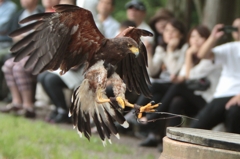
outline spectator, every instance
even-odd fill
[[[211,129],[219,123],[224,122],[226,127],[226,131],[234,133],[240,133],[240,93],[239,95],[240,89],[240,80],[239,82],[240,74],[240,65],[239,61],[240,53],[240,47],[239,34],[235,37],[234,42],[230,42],[219,46],[214,47],[217,42],[224,33],[224,32],[220,30],[224,25],[218,23],[213,29],[210,36],[200,49],[198,53],[199,58],[213,59],[215,63],[222,65],[222,70],[218,85],[216,91],[215,91],[213,100],[208,104],[204,108],[197,116],[198,121],[192,121],[191,127],[195,128],[206,129]],[[239,21],[239,18],[233,22]]]
[[[152,29],[147,24],[144,20],[146,15],[147,10],[146,7],[143,2],[142,2],[138,0],[130,0],[125,6],[125,7],[127,10],[127,19],[135,22],[137,27],[137,28],[142,29],[149,31],[153,33]],[[142,37],[141,39],[145,45],[148,53],[152,53],[153,37]]]
[[[162,97],[166,92],[171,85],[173,80],[178,74],[184,62],[185,54],[186,51],[188,46],[185,43],[185,29],[183,24],[179,21],[175,19],[171,19],[167,24],[164,30],[163,35],[163,41],[156,49],[154,55],[150,53],[148,53],[148,72],[151,78],[152,86],[150,87],[151,93],[152,91],[154,101],[159,102]],[[137,104],[142,105],[146,105],[149,101],[149,99],[145,98],[142,95],[138,100]]]
[[[17,6],[10,0],[0,0],[0,46],[1,56],[2,58],[2,52],[4,52],[5,53],[9,51],[2,51],[6,49],[6,48],[10,48],[10,47],[12,43],[12,39],[8,37],[8,33],[10,32],[9,28],[9,24],[12,17],[16,11],[17,10]]]
[[[185,62],[183,66],[177,79],[178,83],[174,84],[170,87],[165,95],[161,101],[162,104],[157,108],[157,112],[167,112],[177,114],[184,114],[193,117],[203,108],[205,104],[211,100],[217,84],[221,69],[218,65],[214,64],[211,60],[200,60],[196,58],[197,52],[208,37],[210,33],[206,27],[202,26],[198,26],[190,31],[190,35],[188,39],[188,43],[190,47],[188,49],[186,53],[186,57]],[[211,86],[204,91],[199,92],[193,90],[189,88],[185,82],[185,80],[194,80],[203,78],[207,77],[211,82]],[[154,138],[154,134],[151,134],[140,146],[145,146],[157,145],[158,141]],[[177,126],[181,125],[181,118],[173,118],[168,120],[167,126]],[[152,114],[147,114],[147,120],[143,118],[144,121],[158,119],[164,116],[157,114]],[[154,123],[150,123],[155,126],[159,123],[158,122]],[[162,139],[159,143],[161,144]]]
[[[150,20],[149,24],[151,28],[153,31],[154,35],[154,39],[153,50],[155,50],[157,46],[161,44],[163,41],[162,35],[165,27],[169,19],[175,18],[174,17],[174,16],[172,12],[164,8],[162,8],[158,10],[155,14]]]
[[[36,81],[35,79],[36,77],[31,74],[31,70],[26,70],[24,69],[24,65],[28,58],[27,56],[26,58],[25,58],[18,62],[13,62],[14,58],[11,58],[7,60],[2,68],[8,86],[12,96],[12,102],[5,107],[0,110],[2,112],[7,113],[11,111],[18,111],[18,113],[22,114],[29,118],[34,118],[36,115],[34,109],[34,98]],[[38,7],[38,0],[21,0],[21,6],[24,8],[18,12],[13,18],[11,24],[12,30],[14,30],[20,27],[27,25],[28,24],[23,24],[19,25],[19,21],[33,14],[43,12],[42,8]],[[13,41],[16,42],[23,38],[23,37],[27,35],[20,35],[18,36],[13,38]]]
[[[0,0],[0,67],[2,67],[4,63],[4,56],[9,53],[10,46],[12,45],[12,39],[7,36],[9,35],[6,35],[10,32],[9,28],[9,24],[13,15],[16,11],[17,10],[17,6],[10,0]],[[5,88],[5,83],[3,75],[3,73],[0,69],[0,100],[5,98],[7,96],[7,92],[8,92]]]
[[[235,41],[239,41],[240,39],[240,18],[236,18],[238,19],[235,19],[232,26],[238,28],[238,32],[234,31],[233,33],[232,31],[232,36]]]
[[[114,9],[114,0],[99,0],[97,6],[97,13],[98,11],[97,18],[95,20],[96,24],[98,28],[106,38],[114,38],[116,36],[119,29],[120,25],[111,15]]]

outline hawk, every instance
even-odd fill
[[[15,63],[27,56],[30,56],[25,65],[25,69],[33,68],[32,73],[36,75],[46,70],[52,70],[61,69],[60,74],[63,74],[73,67],[85,64],[84,79],[81,84],[74,92],[72,96],[72,103],[69,110],[69,114],[72,118],[74,127],[76,127],[80,136],[84,135],[89,141],[91,136],[90,120],[92,118],[96,126],[99,136],[105,145],[107,139],[111,142],[110,137],[112,133],[119,139],[118,131],[114,123],[116,121],[124,127],[129,127],[119,108],[131,107],[136,109],[139,119],[143,112],[153,112],[158,105],[150,103],[145,106],[139,106],[128,102],[125,97],[125,90],[134,91],[139,94],[141,93],[150,98],[151,96],[148,86],[150,82],[148,74],[146,70],[147,62],[147,54],[146,49],[140,38],[142,36],[152,36],[151,32],[131,27],[127,28],[113,39],[108,39],[103,36],[96,26],[90,11],[73,5],[54,5],[55,12],[51,13],[43,13],[32,15],[19,22],[22,23],[33,22],[9,34],[12,37],[28,33],[24,38],[12,46],[11,52],[15,54]],[[112,84],[115,97],[109,99],[106,95],[105,91],[107,84],[109,80]]]

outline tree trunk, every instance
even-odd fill
[[[236,4],[236,0],[229,0],[231,1],[223,0],[206,0],[204,7],[203,19],[202,24],[206,25],[207,26],[211,29],[213,28],[215,24],[220,23],[226,24],[227,25],[231,25],[232,21],[234,20]]]

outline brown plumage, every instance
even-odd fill
[[[16,54],[15,61],[19,61],[26,56],[30,56],[29,60],[25,63],[25,68],[33,67],[33,74],[37,74],[46,70],[51,70],[62,69],[61,74],[63,74],[71,68],[82,64],[86,64],[86,68],[83,82],[75,91],[72,98],[72,104],[70,110],[70,115],[72,116],[74,126],[78,128],[79,135],[84,134],[89,140],[91,135],[90,122],[90,118],[92,117],[102,140],[109,139],[111,134],[115,134],[118,138],[118,133],[114,123],[115,120],[127,128],[127,123],[122,115],[119,111],[119,104],[122,108],[126,106],[135,107],[127,101],[124,95],[126,88],[139,94],[141,93],[148,97],[152,96],[151,95],[147,84],[151,84],[146,70],[147,62],[147,57],[146,48],[139,38],[142,36],[152,36],[152,33],[145,30],[137,29],[132,27],[125,30],[115,38],[111,39],[106,39],[100,32],[96,26],[90,11],[71,5],[58,5],[53,7],[56,12],[52,13],[44,13],[33,15],[22,20],[20,23],[24,23],[34,21],[34,22],[11,33],[10,36],[14,37],[23,33],[30,33],[12,47],[11,51]],[[110,100],[105,96],[105,91],[107,80],[110,80],[113,84],[113,88],[116,98]],[[140,113],[144,111],[153,111],[153,107],[140,110]]]

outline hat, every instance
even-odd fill
[[[140,1],[136,0],[133,0],[129,2],[125,5],[126,10],[127,9],[133,7],[138,10],[142,11],[146,11],[146,6],[144,5],[145,4]]]
[[[154,29],[155,27],[155,23],[159,21],[160,20],[168,20],[172,18],[174,18],[174,14],[170,11],[168,9],[162,8],[158,10],[157,10],[154,16],[150,19],[149,24],[152,30],[156,30]]]

